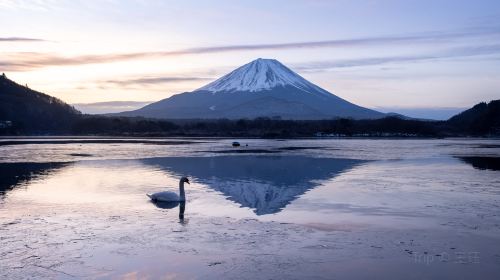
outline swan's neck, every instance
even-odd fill
[[[185,182],[181,181],[179,183],[179,194],[181,201],[185,201],[185,196],[184,183]]]

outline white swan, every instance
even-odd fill
[[[179,195],[176,193],[171,191],[167,191],[150,194],[146,194],[152,201],[169,202],[181,202],[185,201],[184,181],[185,182],[189,184],[190,184],[189,179],[185,177],[182,177],[179,182]]]

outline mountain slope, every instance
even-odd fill
[[[471,108],[460,113],[454,116],[447,121],[447,123],[459,131],[476,135],[493,134],[500,135],[500,100],[492,100],[488,104],[484,102],[477,104]]]
[[[73,120],[81,114],[71,106],[56,98],[28,88],[12,81],[3,74],[0,77],[0,120],[6,127],[7,123],[11,128],[24,133],[43,133],[47,131],[66,131],[71,125]]]
[[[128,116],[138,116],[154,118],[181,119],[210,119],[227,118],[232,119],[266,117],[277,117],[285,119],[328,119],[341,117],[359,119],[371,119],[385,117],[383,113],[358,106],[338,97],[319,87],[309,82],[276,60],[272,59],[257,59],[236,69],[230,73],[211,83],[192,92],[181,93],[146,106],[138,110],[120,113],[117,115]]]

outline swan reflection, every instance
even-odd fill
[[[179,207],[179,215],[178,213],[179,221],[182,224],[184,224],[188,222],[184,220],[184,216],[186,203],[185,201],[178,202],[180,201],[171,202],[155,201],[151,201],[151,203],[155,205],[157,208],[164,209],[173,209]]]

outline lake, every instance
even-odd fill
[[[287,140],[235,139],[170,139],[40,137],[36,138],[0,138],[0,279],[77,279],[217,279],[224,278],[257,279],[499,279],[500,272],[500,139],[309,139]],[[181,176],[188,176],[192,184],[186,186],[187,203],[183,204],[153,204],[145,194],[166,190],[178,191],[178,182]],[[241,147],[231,147],[232,141],[240,141]]]

